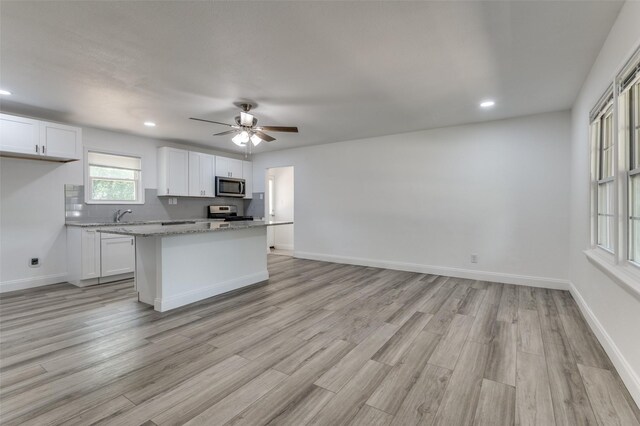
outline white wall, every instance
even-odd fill
[[[583,252],[590,245],[589,176],[589,154],[588,121],[589,112],[603,92],[612,81],[619,69],[640,44],[640,2],[626,2],[575,102],[572,112],[571,199],[570,278],[575,287],[574,298],[583,300],[583,311],[591,322],[635,400],[640,404],[640,334],[637,329],[640,324],[640,300],[626,291],[588,262]]]
[[[497,281],[566,287],[568,275],[569,201],[569,165],[570,112],[555,112],[526,117],[265,153],[254,157],[255,192],[264,191],[265,169],[279,166],[295,166],[295,250],[296,256],[489,279]],[[479,264],[470,264],[471,253],[479,254]]]
[[[66,246],[64,188],[65,183],[81,184],[81,168],[79,163],[56,163],[32,160],[1,158],[0,163],[0,289],[4,291],[65,281],[66,277]],[[38,268],[29,268],[28,263],[31,257],[39,257],[42,265]]]
[[[277,168],[269,169],[268,174],[274,178],[274,207],[275,215],[274,219],[278,221],[294,221],[294,167],[279,167]],[[281,225],[272,228],[274,233],[274,245],[275,249],[293,250],[294,246],[294,225]]]
[[[83,184],[83,160],[65,164],[3,157],[0,161],[0,292],[65,281],[67,269],[66,260],[66,241],[64,191],[64,184]],[[241,158],[241,156],[166,142],[158,140],[91,128],[83,128],[83,145],[87,147],[140,155],[143,162],[143,187],[156,189],[156,147],[161,146],[174,146],[209,153]],[[38,268],[30,268],[27,263],[31,257],[39,257],[42,265]]]

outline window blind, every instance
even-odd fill
[[[124,169],[140,171],[141,169],[141,159],[137,157],[107,154],[108,153],[94,152],[90,151],[88,154],[88,161],[89,165],[96,166]]]
[[[621,93],[626,90],[637,81],[638,78],[640,78],[640,46],[631,58],[626,64],[621,71],[618,76],[617,82],[618,88],[618,93]]]

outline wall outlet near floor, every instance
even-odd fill
[[[471,263],[478,263],[478,255],[476,254],[471,254],[470,259]]]
[[[168,199],[169,205],[177,205],[177,203],[178,199],[176,198],[170,198]]]
[[[29,260],[29,266],[33,268],[39,267],[40,266],[40,262],[39,258],[35,257]]]

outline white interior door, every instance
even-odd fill
[[[274,203],[274,190],[275,192],[274,183],[274,177],[269,175],[267,178],[267,190],[265,216],[266,220],[275,220]],[[267,227],[267,238],[268,248],[275,247],[275,234],[274,227]]]
[[[282,167],[274,170],[274,217],[276,221],[293,221],[294,211],[294,178],[293,167]],[[275,228],[274,237],[274,245],[276,249],[287,250],[293,250],[293,229],[294,225],[280,225]]]

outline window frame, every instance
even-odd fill
[[[633,226],[632,221],[640,218],[634,219],[632,208],[633,197],[631,193],[633,185],[631,183],[633,177],[640,174],[640,158],[637,165],[634,161],[634,156],[639,154],[635,152],[638,135],[638,129],[640,129],[640,111],[637,111],[640,99],[640,72],[636,77],[632,79],[625,91],[629,90],[628,99],[628,115],[626,118],[628,127],[626,154],[624,159],[626,179],[625,177],[626,208],[624,214],[627,229],[625,235],[626,260],[632,265],[640,269],[640,259],[634,260],[631,259],[632,246],[633,242],[631,238]]]
[[[616,152],[615,117],[614,98],[611,87],[605,93],[598,104],[597,112],[590,122],[590,138],[592,142],[592,192],[593,214],[594,218],[592,226],[592,246],[602,250],[611,255],[615,255],[616,237],[616,204],[615,200],[616,188],[616,170],[615,163]],[[606,216],[613,218],[613,224],[612,228],[608,230],[611,241],[611,247],[600,244],[600,219],[602,215],[600,212],[600,187],[612,184],[611,192],[613,208],[613,211]],[[603,176],[604,168],[604,154],[607,149],[613,151],[609,154],[612,159],[611,171],[611,175]],[[607,130],[605,124],[605,120],[611,117],[612,126],[610,143],[605,150],[604,146],[605,133]],[[598,127],[594,138],[594,127]]]
[[[627,62],[621,67],[604,93],[596,103],[589,116],[590,169],[590,200],[591,206],[590,245],[584,252],[588,260],[611,278],[630,291],[636,297],[640,298],[640,263],[630,260],[630,233],[631,229],[630,208],[630,177],[640,173],[640,167],[631,170],[631,145],[635,136],[631,134],[631,124],[629,106],[621,104],[627,99],[631,105],[632,99],[627,98],[626,91],[640,79],[640,47],[638,47]],[[612,251],[598,244],[598,184],[612,179],[614,186],[613,202],[614,218]],[[601,164],[600,138],[594,138],[594,124],[604,116],[609,108],[609,103],[613,109],[613,177],[601,178]],[[636,76],[631,75],[635,72]]]
[[[84,152],[84,163],[83,167],[84,177],[84,200],[86,204],[99,205],[141,205],[145,203],[145,198],[143,182],[143,176],[144,162],[141,155],[133,153],[118,151],[107,150],[99,148],[85,147]],[[140,162],[140,169],[138,172],[138,179],[132,181],[136,182],[136,192],[138,196],[136,200],[94,200],[91,198],[92,188],[92,180],[89,170],[90,166],[88,157],[90,152],[118,156],[128,157],[138,159]],[[105,178],[103,179],[107,180],[110,178]]]

